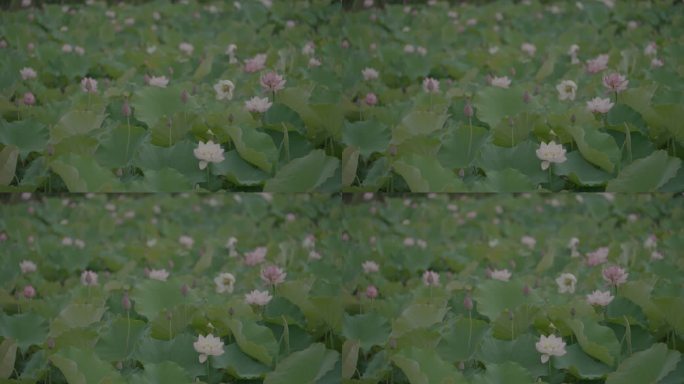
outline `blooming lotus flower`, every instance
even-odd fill
[[[655,249],[657,246],[657,238],[654,234],[650,234],[646,239],[643,244],[646,249]]]
[[[74,51],[77,55],[81,56],[84,55],[85,51],[84,47],[76,46],[74,47]]]
[[[600,247],[594,251],[587,253],[587,266],[594,266],[602,264],[607,262],[607,257],[609,253],[609,247]]]
[[[280,268],[274,265],[270,265],[261,270],[261,279],[265,282],[269,284],[276,285],[284,282],[287,274]]]
[[[555,280],[558,286],[559,293],[575,293],[575,287],[577,282],[577,278],[573,274],[569,273],[563,273]]]
[[[659,68],[663,66],[664,64],[662,60],[658,58],[654,57],[651,61],[651,68]]]
[[[69,44],[64,44],[62,47],[62,52],[67,53],[71,53],[73,50],[73,46]]]
[[[199,168],[202,170],[206,168],[209,163],[219,163],[225,160],[224,155],[224,149],[218,143],[214,144],[211,140],[206,143],[200,141],[197,148],[195,148],[193,152],[195,157],[199,160]]]
[[[587,102],[587,107],[590,112],[595,113],[600,113],[604,114],[608,112],[614,105],[609,98],[603,98],[597,97]]]
[[[511,272],[506,269],[500,270],[496,270],[491,271],[490,276],[493,279],[506,282],[509,281],[510,277],[512,276]]]
[[[376,69],[372,68],[366,68],[362,70],[362,74],[365,81],[369,81],[374,80],[379,78],[379,73]]]
[[[419,46],[417,48],[416,46],[416,51],[419,55],[424,56],[427,54],[427,49],[425,47]]]
[[[603,279],[607,282],[616,287],[626,282],[629,274],[623,269],[618,266],[610,266],[602,270]]]
[[[192,237],[185,235],[181,235],[179,238],[179,243],[188,249],[192,248],[193,244],[194,244],[194,240]]]
[[[315,250],[310,250],[308,257],[309,260],[318,260],[322,259],[322,255],[318,252]]]
[[[321,64],[322,64],[320,60],[314,57],[312,57],[309,59],[308,66],[312,68],[321,66]]]
[[[617,92],[618,93],[626,90],[629,82],[626,77],[617,73],[613,73],[603,77],[603,83],[605,87],[609,90],[613,92]]]
[[[648,56],[655,56],[657,53],[657,44],[654,42],[649,42],[644,49],[644,54]]]
[[[194,50],[194,46],[192,44],[185,42],[183,42],[179,44],[179,50],[185,54],[189,56],[192,55],[192,54]]]
[[[267,54],[258,54],[252,58],[245,60],[244,72],[248,73],[254,73],[260,71],[264,69],[267,58]]]
[[[97,80],[93,79],[89,77],[86,77],[81,80],[81,87],[82,91],[87,93],[91,92],[92,93],[96,93],[97,91]]]
[[[663,254],[660,252],[656,250],[653,250],[651,254],[650,259],[653,261],[663,260],[664,258]]]
[[[199,335],[198,339],[193,344],[194,349],[199,353],[199,362],[202,363],[206,362],[209,356],[221,356],[224,352],[223,348],[224,344],[219,337],[215,337],[211,333],[206,336]]]
[[[250,252],[246,252],[244,257],[244,261],[246,265],[250,266],[254,266],[264,262],[267,251],[267,247],[259,247]]]
[[[564,80],[556,86],[556,88],[559,94],[559,98],[561,101],[566,100],[574,100],[576,95],[577,85],[574,81],[570,80]]]
[[[261,306],[265,306],[271,301],[272,297],[268,291],[253,290],[245,295],[245,301],[247,304]]]
[[[614,298],[609,291],[603,291],[597,290],[586,296],[587,301],[590,305],[597,306],[601,306],[606,307]]]
[[[216,93],[216,100],[223,100],[225,99],[230,100],[233,98],[233,93],[235,86],[233,82],[229,80],[220,80],[213,86]]]
[[[164,269],[159,269],[161,270],[150,270],[148,276],[151,279],[161,281],[166,281],[169,275],[169,272]]]
[[[536,240],[534,237],[530,236],[525,236],[521,237],[521,243],[531,249],[533,249],[534,248],[536,244]]]
[[[245,106],[246,110],[250,112],[261,113],[265,113],[272,105],[268,98],[262,98],[255,96],[249,100],[245,101]]]
[[[269,72],[263,75],[262,74],[260,81],[262,88],[266,91],[272,92],[276,92],[283,89],[286,82],[282,76],[274,72]]]
[[[566,155],[566,151],[561,144],[556,144],[553,140],[549,144],[542,142],[536,152],[537,157],[542,161],[541,166],[542,170],[548,169],[551,163],[562,163],[567,160]]]
[[[28,80],[33,79],[37,77],[37,75],[36,71],[32,68],[28,67],[25,67],[20,70],[20,74],[23,80]]]
[[[600,72],[607,69],[607,65],[609,60],[609,55],[601,54],[595,58],[587,61],[587,65],[586,68],[588,73],[593,74]]]
[[[536,46],[530,43],[523,43],[521,46],[521,50],[528,54],[530,56],[534,56],[536,52]]]
[[[404,52],[407,53],[414,53],[415,51],[415,46],[411,45],[412,44],[408,44],[404,46]]]
[[[426,93],[435,93],[439,92],[439,81],[433,78],[424,78],[423,84],[423,88]]]
[[[439,274],[436,272],[430,270],[426,270],[428,271],[425,271],[422,277],[423,283],[427,286],[438,286],[439,284]]]
[[[163,76],[155,77],[157,76],[151,76],[148,81],[148,85],[162,88],[166,88],[168,84],[169,80],[167,77]]]
[[[218,276],[214,278],[214,282],[216,286],[215,290],[218,293],[232,293],[234,289],[234,285],[236,280],[233,274],[224,272],[218,275]]]
[[[98,274],[95,272],[88,270],[86,270],[82,272],[81,277],[81,283],[86,286],[90,286],[97,285],[98,283]]]
[[[507,76],[503,76],[505,77],[493,77],[490,82],[491,85],[494,86],[502,88],[509,88],[511,81]]]
[[[538,352],[542,354],[541,358],[541,362],[545,363],[549,361],[550,356],[562,356],[566,354],[565,348],[566,344],[561,338],[554,335],[545,336],[541,335],[540,339],[535,345]]]
[[[372,300],[373,299],[377,298],[378,294],[378,289],[373,285],[369,285],[366,290],[365,293],[366,297]]]
[[[23,260],[20,264],[20,268],[22,273],[25,274],[32,273],[36,271],[37,267],[35,263],[31,261],[27,260]]]
[[[311,56],[315,54],[315,46],[314,42],[310,41],[303,46],[302,50],[302,54],[307,56]]]
[[[368,274],[373,273],[377,273],[379,270],[379,265],[374,261],[370,261],[370,260],[362,263],[362,267],[364,271],[364,273]]]

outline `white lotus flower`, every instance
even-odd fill
[[[216,100],[222,100],[226,99],[231,101],[233,97],[233,93],[235,86],[233,82],[229,80],[221,80],[214,85],[214,89],[216,93]]]
[[[36,71],[32,68],[28,67],[25,67],[20,70],[20,74],[23,80],[27,80],[36,78],[38,76],[37,75]]]
[[[86,77],[81,80],[81,87],[82,91],[87,93],[91,92],[92,93],[96,93],[97,91],[97,80],[94,79],[89,77]]]
[[[372,68],[365,68],[362,70],[362,74],[365,81],[369,81],[373,80],[378,79],[379,75],[379,73],[376,69]]]
[[[573,274],[569,273],[563,273],[555,280],[558,286],[559,293],[575,293],[575,287],[577,282],[577,278]]]
[[[214,143],[211,140],[206,143],[200,141],[197,148],[195,148],[193,152],[195,157],[200,160],[199,164],[199,168],[202,170],[206,168],[209,163],[219,163],[225,160],[224,155],[224,149],[218,143]]]
[[[576,95],[577,85],[574,81],[570,80],[564,80],[555,87],[559,93],[559,98],[562,102],[562,100],[574,100]]]
[[[601,306],[606,307],[614,298],[609,291],[603,291],[597,290],[586,296],[587,302],[591,305],[597,306]]]
[[[374,261],[370,261],[370,260],[362,263],[362,267],[364,271],[365,274],[375,273],[379,271],[379,265]]]
[[[196,352],[200,353],[199,358],[199,362],[202,363],[206,362],[209,356],[221,356],[224,352],[223,348],[224,344],[219,337],[213,336],[211,333],[206,336],[199,335],[197,341],[192,344]]]
[[[267,97],[262,98],[255,96],[249,100],[245,101],[245,107],[247,111],[252,112],[261,113],[265,113],[272,105],[272,104]]]
[[[192,54],[194,50],[194,46],[192,44],[185,42],[183,42],[179,44],[179,49],[185,54],[189,56],[192,55]]]
[[[166,88],[167,84],[168,86],[169,79],[164,76],[157,77],[153,76],[151,78],[150,76],[148,83],[150,86],[154,86],[162,88]]]
[[[542,354],[541,358],[541,362],[545,363],[549,361],[550,356],[562,356],[566,354],[565,348],[566,344],[561,338],[554,335],[545,336],[541,335],[540,339],[535,345],[538,352]]]
[[[89,270],[85,270],[81,275],[81,283],[86,286],[90,286],[97,285],[98,283],[98,277],[97,273]]]
[[[523,43],[521,46],[521,50],[528,54],[530,56],[534,56],[536,52],[536,46],[530,43]]]
[[[25,274],[31,273],[36,271],[37,270],[37,266],[34,262],[27,260],[23,260],[20,264],[20,268],[22,273]]]
[[[247,304],[261,306],[265,306],[271,301],[272,297],[268,291],[253,290],[253,291],[245,295],[245,301]]]
[[[549,144],[542,142],[536,152],[537,157],[542,161],[541,166],[542,170],[548,169],[551,163],[562,163],[567,160],[566,155],[566,151],[561,144],[556,144],[553,140]]]
[[[491,80],[490,84],[497,87],[504,88],[509,88],[511,81],[507,76],[503,76],[505,77],[493,77]]]
[[[587,108],[590,112],[595,113],[601,113],[606,114],[614,105],[609,98],[603,98],[597,97],[587,102]]]
[[[148,276],[151,279],[161,281],[166,281],[169,275],[169,272],[164,269],[159,269],[161,270],[150,270]]]
[[[224,272],[218,275],[214,280],[216,287],[216,293],[232,293],[234,289],[234,285],[236,280],[233,274]]]
[[[506,269],[502,269],[504,270],[493,270],[490,275],[491,278],[497,280],[507,282],[510,278],[512,274]]]

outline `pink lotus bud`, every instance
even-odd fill
[[[186,284],[184,284],[181,288],[181,292],[184,297],[187,296],[190,290],[189,286]]]
[[[23,97],[22,103],[27,106],[35,105],[36,101],[35,96],[30,92],[26,92]]]
[[[129,296],[127,292],[125,292],[122,298],[122,306],[124,310],[129,311],[131,308],[132,307],[131,302],[129,298]]]
[[[471,311],[473,308],[473,302],[470,296],[466,296],[463,303],[464,307],[466,310]]]
[[[27,285],[23,290],[23,296],[27,299],[31,299],[36,296],[36,291],[34,287],[30,285]]]
[[[351,46],[350,45],[349,41],[345,39],[345,40],[342,41],[341,46],[343,49],[347,49]]]
[[[524,95],[523,96],[523,100],[526,104],[530,102],[531,101],[531,97],[529,93],[530,92],[525,91]]]
[[[466,102],[464,109],[464,115],[466,118],[470,118],[473,117],[474,113],[474,111],[472,105],[471,106],[470,102]]]
[[[378,291],[376,287],[373,285],[369,285],[366,290],[365,294],[367,298],[371,299],[375,299],[378,295]]]
[[[131,109],[128,100],[125,100],[122,106],[122,108],[121,110],[124,117],[130,117],[131,115]]]
[[[523,289],[523,293],[526,297],[527,296],[530,294],[531,290],[529,286],[527,285],[525,285]]]

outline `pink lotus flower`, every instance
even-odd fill
[[[587,102],[587,108],[590,112],[595,113],[600,113],[604,114],[609,112],[609,111],[614,105],[609,98],[603,98],[597,97]]]
[[[372,106],[377,105],[378,101],[378,99],[376,95],[373,93],[371,92],[367,94],[364,100],[367,105]]]
[[[27,299],[31,299],[35,297],[36,296],[36,292],[35,288],[31,285],[27,285],[23,290],[23,296]]]
[[[89,270],[85,270],[81,275],[81,283],[86,286],[90,286],[97,285],[98,283],[98,274],[95,272]]]
[[[159,269],[161,270],[150,270],[148,273],[148,277],[151,279],[161,281],[166,281],[169,275],[169,272],[164,269]]]
[[[610,266],[602,270],[603,279],[607,282],[614,286],[618,286],[626,282],[629,274],[623,269],[618,266]]]
[[[245,295],[245,301],[247,304],[259,306],[265,306],[271,301],[272,297],[268,291],[253,290]]]
[[[245,101],[245,109],[250,112],[257,113],[264,113],[269,110],[272,105],[268,98],[262,98],[255,96],[249,100]]]
[[[523,43],[521,46],[521,50],[530,56],[534,56],[536,52],[536,46],[530,43]]]
[[[587,65],[586,68],[588,73],[593,74],[600,72],[607,69],[607,65],[609,60],[609,56],[605,54],[601,54],[595,58],[587,61]]]
[[[536,244],[536,240],[534,237],[530,236],[523,236],[521,239],[521,243],[531,249],[535,249],[534,248]]]
[[[264,262],[267,251],[267,247],[259,247],[250,252],[246,252],[244,258],[245,265],[254,266]]]
[[[269,284],[276,285],[284,282],[287,274],[280,268],[274,265],[270,265],[261,270],[261,279],[265,282]]]
[[[424,78],[423,84],[423,88],[426,93],[435,93],[439,92],[439,81],[433,78]]]
[[[660,59],[656,57],[654,57],[651,61],[650,66],[651,64],[651,68],[659,68],[663,66],[664,64],[664,62]]]
[[[272,92],[276,92],[283,89],[286,82],[282,76],[274,72],[269,72],[263,75],[262,74],[260,81],[262,88],[266,91]]]
[[[93,79],[89,77],[86,77],[82,79],[81,84],[81,88],[83,92],[89,93],[96,93],[97,91],[97,80]]]
[[[554,335],[545,336],[541,335],[540,339],[535,345],[537,351],[542,354],[541,359],[541,363],[547,363],[551,355],[552,356],[562,356],[566,354],[565,348],[566,344],[561,338]]]
[[[607,262],[607,257],[609,253],[609,247],[600,247],[594,251],[587,254],[587,266],[594,266],[602,264]]]
[[[185,42],[183,42],[179,44],[179,50],[185,54],[189,56],[192,55],[192,54],[194,50],[194,46],[192,44]]]
[[[605,87],[609,90],[613,92],[621,92],[626,90],[629,82],[626,77],[621,75],[617,73],[613,73],[603,77],[603,83]]]
[[[194,239],[192,237],[185,235],[183,235],[179,237],[179,243],[188,249],[192,248],[192,247],[194,243]]]
[[[377,298],[378,294],[378,289],[373,285],[369,285],[366,290],[365,294],[367,298],[372,299],[370,300]]]
[[[438,286],[439,284],[439,274],[436,272],[430,270],[426,270],[428,271],[425,271],[422,277],[423,283],[427,286]]]
[[[609,291],[603,291],[597,290],[586,296],[587,302],[591,305],[597,306],[601,306],[606,307],[614,298]]]
[[[245,60],[244,72],[248,73],[253,73],[258,72],[264,69],[267,58],[267,54],[258,54],[252,58]]]
[[[27,106],[30,106],[35,105],[36,101],[36,99],[33,93],[31,92],[27,92],[23,95],[22,102],[23,104]]]

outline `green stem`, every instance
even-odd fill
[[[468,147],[467,158],[470,159],[471,150],[473,134],[472,119],[473,118],[469,117],[469,138]]]
[[[470,352],[471,337],[472,335],[472,310],[469,310],[469,325],[468,344],[468,348]]]

